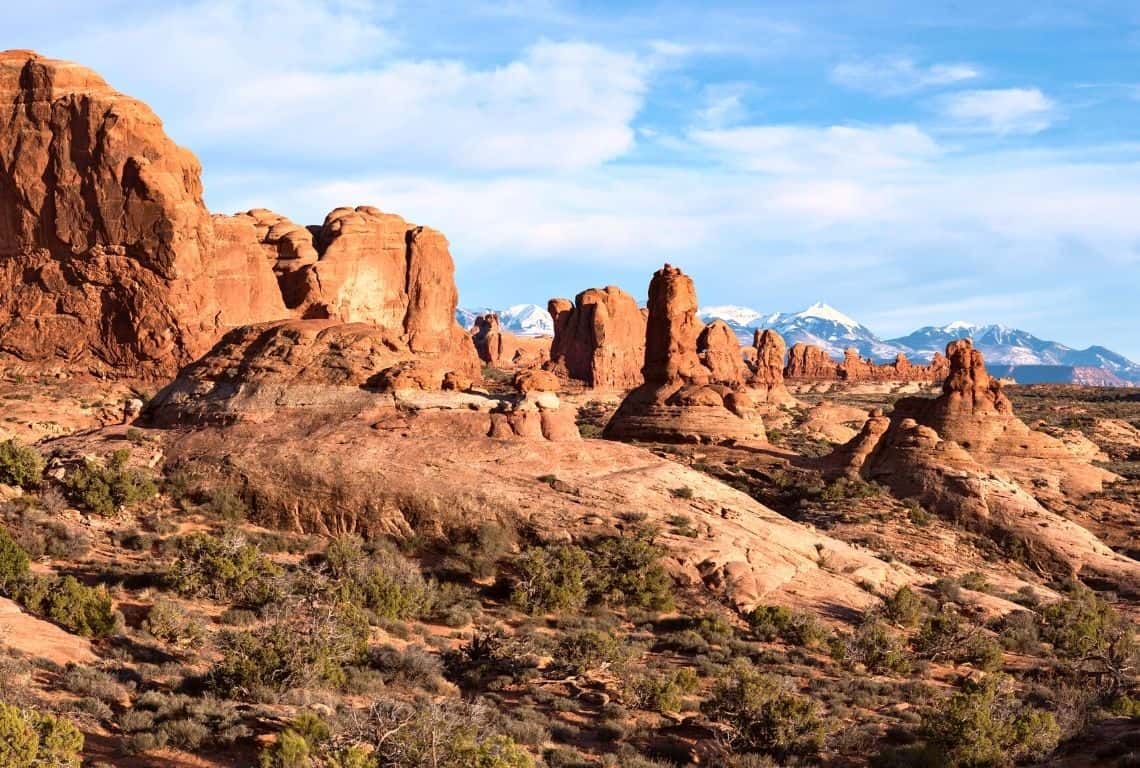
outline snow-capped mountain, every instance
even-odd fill
[[[976,348],[983,352],[988,363],[1010,366],[1064,366],[1080,368],[1101,368],[1125,380],[1140,381],[1140,366],[1119,354],[1100,346],[1094,346],[1080,350],[1052,341],[1041,339],[1025,331],[1000,325],[976,325],[960,321],[941,327],[924,327],[906,336],[888,340],[889,344],[895,344],[913,351],[912,357],[927,359],[936,351],[942,351],[948,342],[955,339],[971,337]]]
[[[878,359],[892,359],[899,350],[883,341],[865,326],[831,306],[819,302],[799,312],[764,314],[746,307],[707,307],[698,312],[703,320],[722,319],[734,330],[744,343],[751,343],[753,331],[758,328],[777,330],[789,345],[802,342],[820,347],[834,357],[842,357],[845,349],[856,348],[862,356]],[[749,322],[741,323],[741,318],[750,318]]]
[[[997,324],[983,325],[960,321],[941,326],[927,326],[901,337],[883,340],[867,327],[829,305],[818,303],[801,312],[764,314],[749,307],[732,306],[703,308],[699,313],[703,320],[722,319],[734,330],[744,343],[751,343],[753,331],[758,328],[771,328],[779,332],[789,345],[801,342],[818,346],[834,358],[841,358],[846,348],[853,347],[863,356],[879,362],[888,362],[901,352],[915,362],[927,362],[935,352],[943,352],[948,342],[962,338],[971,338],[988,362],[1005,370],[1016,371],[1018,379],[1038,375],[1056,377],[1061,369],[1086,371],[1080,376],[1088,380],[1090,369],[1103,369],[1106,381],[1117,378],[1140,384],[1140,365],[1099,345],[1080,350],[1052,341],[1044,340],[1025,331]],[[1030,371],[1025,366],[1048,367],[1053,370]]]
[[[502,310],[486,308],[457,308],[456,319],[466,329],[470,329],[479,315],[494,312],[498,314],[502,329],[521,336],[552,336],[554,332],[553,320],[545,308],[534,304],[517,304]]]

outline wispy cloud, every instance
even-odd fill
[[[938,63],[924,66],[907,57],[891,57],[844,62],[834,66],[830,72],[831,80],[840,85],[859,91],[888,96],[907,94],[934,87],[952,85],[978,78],[982,72],[977,65],[966,63]]]
[[[917,126],[909,123],[884,126],[851,126],[841,125],[825,127],[790,125],[755,125],[714,130],[702,129],[691,131],[690,138],[696,143],[711,150],[732,166],[752,171],[775,174],[810,174],[828,176],[893,170],[908,167],[938,155],[940,150],[936,142]]]
[[[939,110],[955,129],[969,132],[988,133],[1001,135],[1038,133],[1050,127],[1057,118],[1057,104],[1037,88],[1010,88],[1002,89],[964,91],[947,95],[938,101]]]

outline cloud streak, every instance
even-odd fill
[[[836,65],[829,71],[832,82],[854,90],[884,96],[897,96],[937,87],[957,84],[980,77],[981,73],[979,66],[967,63],[941,63],[922,66],[909,57],[891,57],[843,62]]]

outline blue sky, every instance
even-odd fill
[[[1133,2],[893,2],[658,3],[654,2],[428,2],[184,0],[159,3],[118,0],[47,0],[5,9],[0,48],[29,48],[94,67],[119,89],[152,104],[174,138],[199,154],[210,206],[221,213],[266,206],[303,223],[317,223],[338,204],[372,204],[442,230],[452,241],[462,305],[504,306],[616,283],[642,298],[651,272],[667,260],[694,274],[702,304],[744,303],[764,311],[797,309],[822,299],[888,336],[955,320],[1005,323],[1075,346],[1100,343],[1140,360],[1140,5]]]

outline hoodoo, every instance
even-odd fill
[[[548,310],[554,321],[554,338],[551,345],[549,369],[566,378],[578,380],[593,388],[622,390],[635,387],[644,381],[640,369],[644,357],[646,320],[635,299],[616,285],[601,289],[592,288],[579,293],[573,302],[559,298],[549,300]]]
[[[738,345],[728,328],[704,328],[697,317],[697,297],[692,280],[678,269],[667,264],[655,273],[650,283],[643,373],[645,382],[626,397],[606,427],[603,435],[610,439],[710,443],[764,442],[765,435],[762,421],[753,408],[751,399],[742,385],[743,369]],[[735,361],[726,359],[735,343]]]

